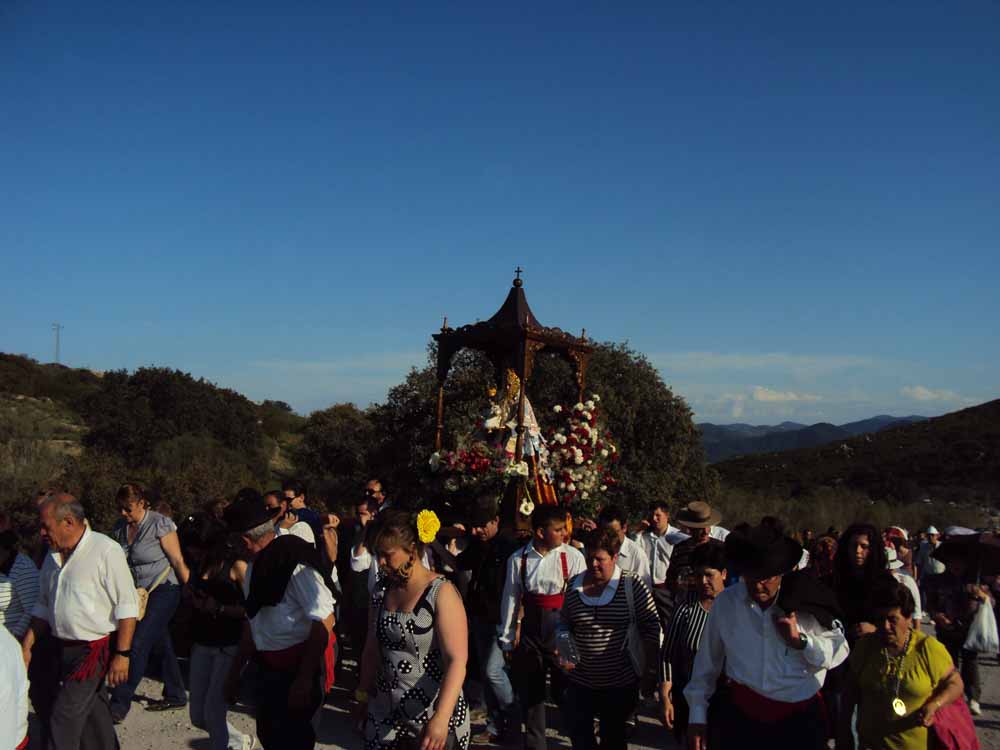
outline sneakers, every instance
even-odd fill
[[[244,735],[243,737],[241,750],[255,750],[258,746],[258,741],[256,737],[252,735]]]
[[[980,705],[978,701],[971,698],[968,702],[969,712],[974,716],[982,716],[982,710]]]

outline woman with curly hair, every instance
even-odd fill
[[[385,750],[468,748],[470,737],[469,710],[461,691],[466,672],[468,641],[466,614],[460,595],[453,585],[424,566],[422,559],[423,546],[434,541],[441,524],[431,510],[416,514],[392,507],[379,513],[372,548],[384,576],[373,595],[369,615],[369,631],[362,657],[361,676],[356,694],[356,718],[362,720],[366,749]]]

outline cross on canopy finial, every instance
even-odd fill
[[[523,269],[518,265],[515,270],[516,277],[513,283],[514,287],[521,287],[523,284],[521,277],[522,272],[523,274]]]

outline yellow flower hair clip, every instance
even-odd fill
[[[431,510],[423,510],[418,513],[416,524],[419,538],[422,544],[428,544],[434,541],[441,527],[441,523],[436,513]]]

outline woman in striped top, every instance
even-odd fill
[[[570,727],[570,737],[574,750],[590,750],[594,744],[593,721],[600,719],[601,750],[625,750],[625,723],[637,705],[641,667],[635,667],[626,638],[634,626],[642,643],[634,650],[644,654],[646,663],[652,663],[659,643],[660,625],[652,595],[642,580],[616,566],[621,543],[617,534],[610,530],[597,530],[585,540],[587,570],[570,580],[562,609],[560,631],[569,633],[578,653],[576,664],[560,658],[560,664],[568,674],[569,686],[564,695],[564,706]]]
[[[31,559],[17,550],[17,534],[10,529],[0,532],[0,624],[4,625],[14,637],[20,640],[30,624],[31,612],[38,596],[39,571]]]
[[[661,682],[660,693],[662,705],[661,721],[668,728],[672,728],[676,737],[682,741],[687,729],[689,711],[682,692],[689,681],[704,627],[716,597],[724,588],[727,575],[724,546],[701,545],[692,553],[691,563],[695,572],[689,590],[697,593],[698,599],[680,606],[675,612],[668,626],[661,653]]]

